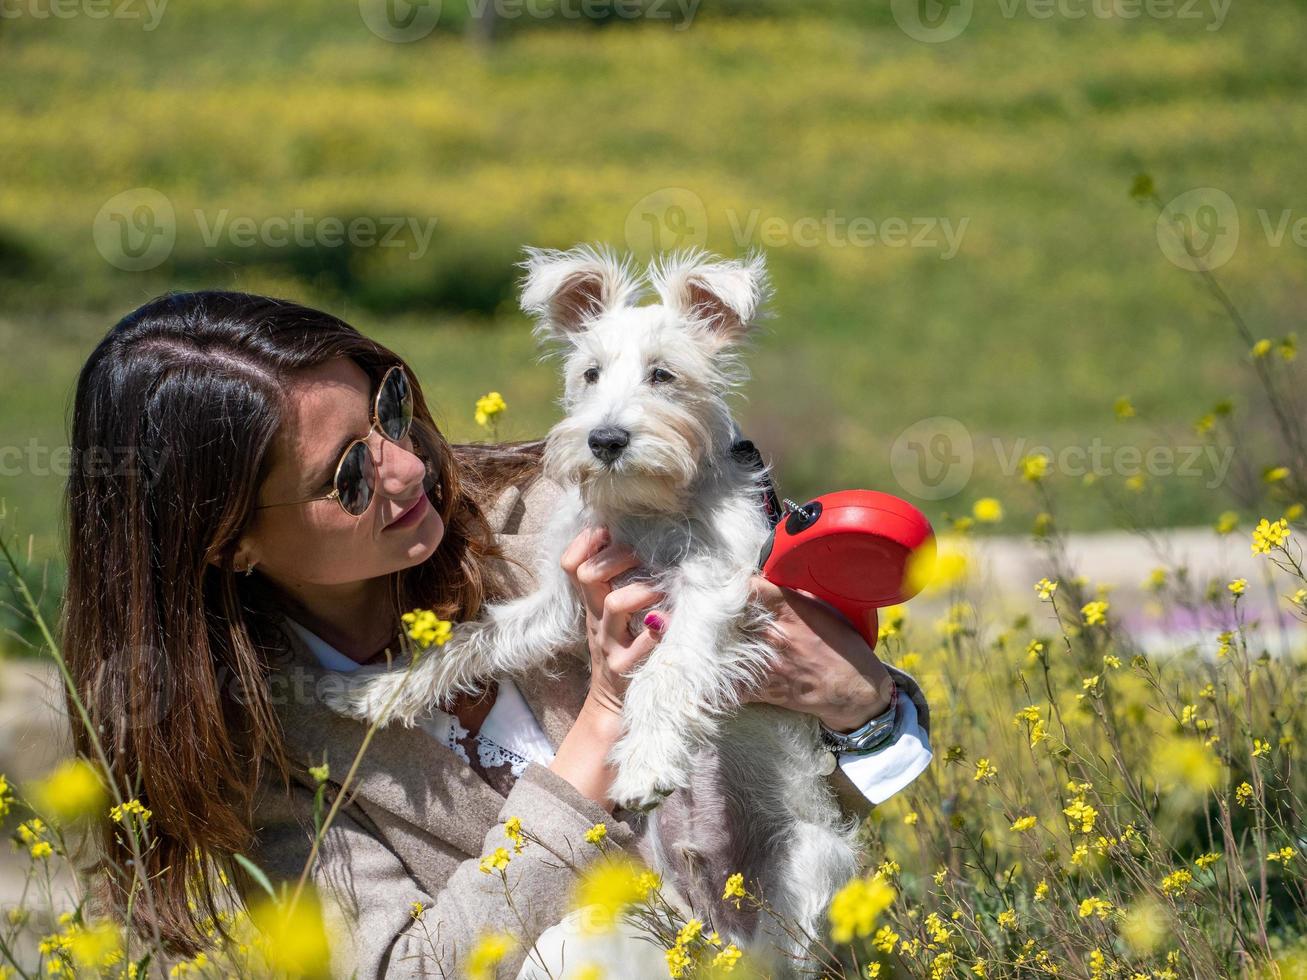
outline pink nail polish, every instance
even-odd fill
[[[665,622],[662,616],[654,612],[650,612],[645,617],[643,621],[645,626],[651,630],[657,632],[661,632],[665,626]]]

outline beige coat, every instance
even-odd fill
[[[568,912],[575,868],[598,853],[583,835],[595,822],[607,823],[609,844],[638,853],[635,831],[546,768],[532,762],[504,798],[457,756],[422,729],[396,726],[378,731],[363,757],[348,800],[328,832],[313,878],[326,904],[334,977],[461,976],[455,964],[484,932],[499,929],[526,943],[504,962],[500,976],[514,977],[531,942]],[[314,784],[307,767],[329,762],[331,790],[337,789],[365,736],[366,725],[337,715],[320,700],[340,677],[323,670],[297,637],[290,635],[290,658],[273,685],[293,769],[291,789],[269,784],[261,794],[256,815],[259,842],[253,859],[276,878],[295,880],[307,860],[312,834]],[[555,749],[571,727],[588,689],[588,656],[577,650],[551,678],[539,672],[514,680]],[[489,515],[505,553],[531,569],[558,485],[539,479],[524,492],[512,487],[497,500]],[[479,871],[479,858],[506,844],[503,823],[515,815],[535,839],[507,867],[511,906],[499,877]],[[865,813],[869,804],[838,769],[830,779],[846,809]],[[513,578],[522,592],[530,588],[531,577],[519,572]],[[427,907],[419,923],[410,914],[414,901]],[[912,690],[923,719],[928,719],[918,691]]]

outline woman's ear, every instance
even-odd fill
[[[676,253],[650,266],[649,276],[664,306],[712,332],[723,343],[736,343],[754,326],[771,291],[763,254],[755,252],[743,260],[724,261],[697,250]]]
[[[536,334],[558,338],[584,331],[595,318],[611,310],[630,305],[639,297],[640,288],[627,260],[620,259],[607,248],[582,245],[566,251],[527,248],[527,259],[521,264],[527,271],[522,285],[521,305],[523,310],[537,319]]]

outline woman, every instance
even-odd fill
[[[223,904],[233,854],[250,855],[272,874],[294,880],[309,859],[318,783],[334,794],[366,736],[364,726],[331,713],[322,700],[341,673],[397,652],[402,612],[427,608],[446,621],[474,619],[486,602],[529,589],[534,537],[558,488],[538,475],[542,444],[451,447],[435,428],[419,386],[399,357],[332,316],[287,302],[234,293],[206,292],[159,297],[123,319],[95,349],[80,374],[74,405],[64,648],[116,776],[153,812],[145,871],[153,881],[153,898],[130,904],[132,918],[182,952],[199,949]],[[325,897],[335,974],[365,977],[449,972],[483,930],[506,930],[523,939],[508,975],[538,935],[566,914],[572,874],[563,863],[588,860],[584,831],[604,821],[612,846],[634,847],[634,832],[611,806],[606,755],[618,737],[625,675],[651,653],[669,614],[654,608],[639,639],[629,635],[628,616],[661,598],[644,585],[609,586],[635,559],[594,528],[574,540],[563,559],[588,607],[588,648],[553,674],[507,679],[412,728],[378,731],[313,864],[313,879]],[[898,703],[894,745],[858,760],[857,784],[875,803],[914,777],[929,759],[919,693],[905,674],[890,675],[855,632],[819,602],[758,580],[758,595],[779,613],[777,676],[753,697],[815,714],[833,731],[850,731]],[[517,816],[535,840],[509,862],[510,903],[498,876],[481,873],[479,858],[505,843],[504,821]],[[107,868],[124,868],[126,856],[106,826]],[[126,911],[128,881],[111,881],[113,899]],[[855,783],[838,771],[832,781],[851,800]],[[913,697],[894,698],[895,681]]]

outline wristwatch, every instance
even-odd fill
[[[872,718],[863,725],[851,732],[845,733],[835,732],[824,724],[820,724],[822,743],[835,754],[867,755],[883,746],[893,734],[896,725],[899,694],[899,687],[895,683],[892,687],[889,707],[882,713]]]

